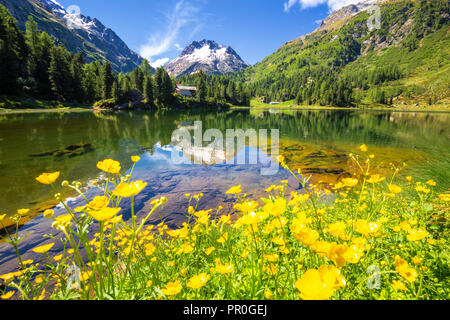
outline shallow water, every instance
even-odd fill
[[[109,157],[120,161],[125,172],[132,166],[130,155],[140,155],[142,159],[135,168],[134,178],[146,181],[148,185],[136,200],[137,211],[145,212],[153,199],[165,194],[169,201],[160,215],[155,215],[152,223],[160,222],[161,217],[173,226],[180,225],[188,208],[185,193],[205,193],[200,205],[204,208],[214,208],[220,205],[224,206],[224,212],[230,211],[233,197],[225,195],[225,191],[232,186],[242,184],[243,190],[253,197],[262,196],[266,187],[285,179],[290,179],[289,187],[293,191],[300,187],[283,168],[275,175],[263,177],[260,173],[261,168],[270,164],[272,160],[258,145],[252,145],[232,153],[231,158],[238,158],[241,153],[258,154],[260,161],[254,165],[230,165],[218,160],[208,164],[176,164],[171,157],[172,147],[171,142],[172,132],[179,127],[191,128],[195,120],[202,121],[203,131],[214,128],[219,129],[225,137],[226,129],[280,129],[280,153],[285,155],[290,166],[314,177],[312,181],[335,182],[353,169],[347,154],[358,151],[360,144],[366,143],[370,153],[374,153],[381,169],[389,168],[391,163],[399,165],[405,161],[409,164],[404,173],[425,179],[434,178],[442,191],[450,189],[450,129],[449,113],[435,113],[340,111],[316,110],[294,111],[233,110],[225,112],[144,112],[103,114],[90,112],[74,113],[43,113],[0,115],[0,213],[14,214],[19,208],[30,208],[29,221],[22,229],[23,233],[34,232],[23,244],[20,251],[32,256],[29,249],[43,241],[42,235],[51,231],[50,223],[37,214],[56,205],[50,188],[35,181],[35,177],[44,172],[62,171],[60,180],[81,181],[91,198],[96,194],[95,188],[91,188],[90,182],[102,176],[96,166],[97,162]],[[11,268],[15,262],[5,243],[0,248],[0,269]],[[81,202],[77,197],[69,201],[74,206]],[[70,192],[63,191],[64,197],[74,197]],[[129,214],[125,209],[123,213],[126,220]],[[56,209],[57,214],[63,213],[63,209]],[[130,205],[123,201],[124,208]]]

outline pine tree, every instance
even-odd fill
[[[151,76],[146,76],[144,82],[144,91],[143,93],[147,104],[153,105],[154,102],[152,101],[154,100],[153,95],[153,85]]]
[[[111,65],[108,61],[102,66],[101,71],[102,92],[102,98],[105,99],[110,99],[111,97],[112,86],[114,82],[115,78],[112,69]]]

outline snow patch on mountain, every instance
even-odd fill
[[[187,75],[195,73],[202,69],[206,74],[222,74],[237,71],[248,67],[249,65],[243,61],[240,57],[231,47],[217,44],[215,41],[208,40],[204,40],[199,42],[195,41],[183,50],[180,56],[176,58],[164,66],[168,73],[176,77],[183,75]]]

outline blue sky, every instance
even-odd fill
[[[114,30],[127,44],[130,48],[148,59],[155,66],[172,59],[179,55],[182,49],[195,40],[209,39],[234,48],[244,61],[251,64],[257,63],[275,51],[285,43],[302,35],[312,32],[331,10],[339,8],[350,3],[359,2],[354,0],[114,0],[56,0],[66,8],[72,5],[79,6],[83,15],[97,18],[106,26]]]

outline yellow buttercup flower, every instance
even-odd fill
[[[59,178],[60,174],[60,172],[55,172],[51,173],[43,173],[38,177],[35,179],[40,183],[48,185],[53,183]]]
[[[23,216],[27,214],[28,212],[29,214],[30,209],[19,209],[18,211],[17,209],[17,214],[21,216]]]
[[[208,257],[215,249],[215,247],[209,247],[209,248],[205,250],[205,253]]]
[[[349,187],[353,187],[357,185],[358,183],[358,179],[354,178],[345,178],[341,181],[345,186]]]
[[[301,278],[297,280],[295,284],[296,288],[300,291],[300,297],[305,300],[327,300],[333,295],[334,291],[344,286],[345,286],[345,279],[340,275],[340,271],[334,267],[321,266],[319,269],[311,269],[306,272]]]
[[[176,281],[168,283],[165,288],[161,289],[161,291],[164,295],[169,296],[177,295],[177,294],[181,292],[182,288],[182,286],[177,279]]]
[[[277,198],[276,200],[272,202],[273,201],[268,202],[263,208],[264,211],[276,217],[280,216],[282,214],[286,211],[286,200],[283,198]]]
[[[450,194],[439,194],[438,196],[440,200],[444,201],[445,202],[450,202]]]
[[[218,243],[222,243],[222,244],[226,242],[228,239],[228,232],[225,232],[217,241]]]
[[[34,252],[37,253],[45,253],[49,251],[54,245],[54,243],[51,243],[49,244],[37,247],[31,250]]]
[[[407,239],[410,241],[418,241],[423,239],[428,236],[429,233],[427,232],[425,228],[421,228],[419,229],[410,229],[408,232]]]
[[[101,209],[107,206],[109,202],[109,200],[107,197],[103,196],[97,196],[90,202],[87,205],[88,208],[94,209],[96,210]]]
[[[25,265],[29,265],[33,263],[34,261],[30,259],[22,262],[24,266]]]
[[[62,259],[63,255],[61,254],[56,256],[52,259],[56,262],[58,262]]]
[[[95,220],[100,221],[100,222],[109,220],[115,217],[117,213],[122,209],[120,208],[112,208],[106,207],[99,210],[91,210],[88,212]]]
[[[227,194],[238,194],[242,192],[241,187],[241,185],[237,185],[239,186],[235,186],[229,189],[226,193]]]
[[[405,291],[407,291],[408,290],[404,283],[402,281],[398,280],[393,280],[392,287],[398,290]]]
[[[193,289],[199,289],[203,287],[207,282],[210,278],[210,275],[209,275],[205,273],[201,273],[195,276],[194,276],[188,281],[187,286]]]
[[[270,262],[276,262],[279,258],[278,254],[265,254],[264,253],[263,258],[266,260]]]
[[[389,187],[390,192],[394,194],[398,194],[398,193],[402,192],[402,188],[396,185],[390,184]]]
[[[306,227],[298,229],[298,232],[294,233],[294,237],[304,244],[304,245],[309,246],[313,245],[319,238],[319,233],[315,230]]]
[[[222,264],[218,262],[217,264],[216,262],[216,269],[215,267],[216,272],[217,272],[221,274],[228,274],[233,272],[233,267],[230,263]]]
[[[436,186],[437,184],[434,180],[430,179],[432,180],[429,180],[425,183],[431,186]]]
[[[366,181],[369,183],[374,184],[384,181],[386,178],[378,174],[374,174],[376,175],[371,175],[371,177]]]
[[[419,256],[415,256],[414,258],[413,256],[413,263],[417,265],[421,263],[423,259],[418,257]]]
[[[418,275],[416,270],[413,268],[409,267],[408,262],[397,255],[395,259],[396,270],[399,274],[401,276],[411,283],[415,281],[416,280]]]
[[[131,156],[131,159],[133,163],[139,162],[141,158],[139,157],[141,156]]]
[[[363,152],[367,152],[368,150],[367,146],[365,145],[367,144],[364,144],[360,146],[359,149]]]
[[[6,214],[0,214],[0,221],[2,221],[6,216]]]
[[[44,211],[43,216],[46,218],[52,218],[54,214],[54,210],[48,209]]]
[[[114,191],[113,192],[114,195],[122,197],[129,197],[134,196],[141,192],[147,185],[147,182],[139,181],[133,181],[135,182],[126,183],[122,183],[116,187]]]
[[[11,298],[15,293],[14,291],[10,291],[0,296],[0,298],[6,300]]]
[[[105,172],[115,174],[119,174],[121,169],[121,166],[119,162],[111,159],[106,159],[97,163],[97,168]]]

